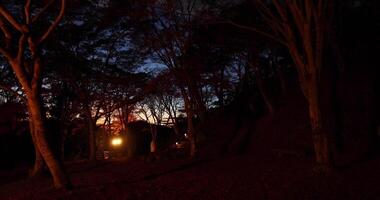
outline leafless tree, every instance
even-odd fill
[[[283,1],[275,0],[271,1],[261,0],[254,0],[255,4],[267,24],[271,28],[271,32],[267,32],[254,27],[246,26],[229,21],[230,23],[238,27],[252,31],[263,35],[286,46],[292,58],[298,73],[298,77],[302,91],[309,105],[309,114],[317,165],[318,169],[324,172],[331,170],[332,161],[331,151],[328,139],[329,137],[325,128],[322,122],[321,105],[320,100],[321,70],[324,64],[329,40],[328,34],[333,34],[331,26],[331,20],[333,17],[333,5],[334,1],[324,0],[287,0]]]
[[[26,0],[23,7],[24,15],[20,18],[24,20],[21,22],[10,12],[2,5],[0,5],[0,28],[4,37],[4,44],[0,49],[0,53],[6,58],[23,90],[26,96],[29,115],[32,129],[31,132],[36,151],[36,161],[33,175],[42,169],[43,159],[48,167],[53,177],[55,188],[70,187],[71,183],[61,164],[53,153],[46,138],[45,116],[41,99],[41,84],[43,68],[42,55],[42,46],[57,27],[65,14],[66,4],[66,0],[60,0],[60,6],[59,13],[50,26],[41,33],[37,33],[37,24],[43,15],[54,2],[53,0],[48,3],[36,12],[32,12],[32,0]],[[17,44],[12,43],[17,40]]]

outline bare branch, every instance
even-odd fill
[[[35,91],[39,90],[40,83],[41,77],[42,68],[41,64],[41,60],[38,56],[34,61],[33,66],[34,64],[33,70],[34,68],[33,75],[31,85],[32,89]]]
[[[23,25],[16,21],[10,13],[1,5],[0,6],[0,15],[2,15],[15,29],[23,33],[28,32],[28,31],[27,27]]]
[[[44,12],[48,9],[49,9],[49,7],[56,1],[54,0],[50,0],[40,11],[39,13],[32,17],[32,23],[35,23]]]
[[[28,26],[29,25],[31,21],[30,22],[31,15],[30,11],[31,5],[31,0],[26,0],[25,6],[24,6],[25,22]]]
[[[24,53],[25,49],[26,35],[24,34],[23,33],[19,39],[18,44],[17,62],[20,64],[18,65],[21,65],[23,64]]]
[[[6,48],[9,48],[11,44],[12,36],[11,32],[9,31],[4,22],[2,18],[0,16],[0,28],[2,31],[5,37]]]
[[[296,4],[297,3],[288,3],[287,5],[291,12],[290,12],[292,16],[298,30],[302,37],[307,37],[303,34],[305,34],[305,30],[304,30],[307,25],[307,23],[304,19],[304,16],[302,16],[302,13],[300,9]]]
[[[258,33],[259,34],[267,37],[284,45],[286,45],[286,42],[282,40],[277,37],[273,36],[272,34],[268,33],[265,32],[260,30],[253,27],[251,27],[239,24],[229,20],[225,21],[229,24],[230,24],[239,28],[247,30]]]
[[[287,18],[286,9],[282,6],[281,6],[277,0],[274,0],[273,3],[278,13],[280,14],[281,18],[285,19]],[[288,4],[292,3],[287,1],[285,4],[290,5]]]
[[[47,39],[55,28],[56,28],[62,19],[64,15],[66,8],[66,0],[61,0],[61,8],[59,14],[55,20],[43,35],[36,43],[37,45],[41,43]]]

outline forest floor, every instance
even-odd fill
[[[108,199],[129,199],[133,200],[146,199],[161,199],[165,200],[190,199],[208,199],[212,200],[233,199],[290,199],[294,200],[319,199],[349,200],[354,199],[380,199],[380,158],[376,156],[347,164],[342,164],[328,176],[323,176],[313,171],[313,156],[306,151],[295,150],[294,147],[302,148],[303,142],[292,143],[291,148],[284,148],[288,142],[278,136],[277,142],[268,143],[267,140],[274,141],[274,131],[279,127],[271,125],[272,129],[262,127],[272,123],[273,119],[263,118],[258,121],[260,125],[249,131],[267,133],[261,136],[255,135],[249,138],[255,143],[249,145],[244,153],[220,153],[201,156],[196,159],[182,158],[165,159],[152,162],[146,162],[140,159],[120,160],[89,162],[85,161],[65,164],[75,187],[72,191],[56,190],[52,187],[51,179],[47,176],[34,179],[24,179],[27,169],[20,169],[5,174],[0,172],[0,176],[7,177],[0,180],[0,199]],[[305,128],[295,126],[291,129],[301,130]],[[265,146],[271,144],[271,148]]]
[[[375,155],[369,156],[364,159],[357,159],[364,157],[351,154],[339,156],[337,168],[329,175],[321,175],[314,171],[314,161],[309,127],[307,121],[307,116],[304,110],[294,108],[301,107],[302,102],[291,101],[293,105],[286,106],[278,110],[275,115],[259,117],[253,124],[249,120],[236,126],[236,118],[234,123],[232,117],[207,124],[210,130],[214,130],[214,135],[225,140],[200,150],[204,153],[195,159],[183,158],[164,159],[153,162],[146,162],[140,159],[69,163],[65,164],[75,187],[72,191],[56,190],[52,187],[51,179],[47,176],[34,179],[23,179],[26,175],[26,169],[18,169],[11,172],[0,172],[0,199],[109,199],[115,200],[122,199],[138,200],[142,199],[167,200],[188,199],[203,200],[244,199],[273,200],[287,199],[296,200],[320,199],[327,200],[380,199],[380,157]],[[244,150],[238,149],[232,145],[225,147],[226,151],[221,151],[224,144],[234,144],[233,138],[239,138],[239,143],[246,142]]]
[[[77,163],[68,166],[72,181],[75,187],[72,191],[56,190],[52,187],[51,178],[45,177],[32,180],[20,180],[0,185],[0,199],[133,199],[208,199],[212,200],[219,199],[326,199],[379,199],[380,195],[379,185],[380,175],[380,160],[376,159],[367,161],[356,166],[339,170],[328,176],[321,176],[313,172],[312,160],[304,159],[290,155],[277,156],[257,159],[249,155],[228,155],[223,157],[210,159],[181,159],[161,161],[149,163],[140,160],[118,161],[111,161],[95,163]]]

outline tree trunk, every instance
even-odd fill
[[[35,151],[35,160],[33,168],[31,169],[29,173],[29,177],[31,177],[31,178],[40,176],[44,168],[45,164],[41,154],[37,146],[35,137],[33,124],[32,119],[29,119],[30,132],[32,139]]]
[[[319,90],[318,83],[316,78],[312,78],[308,84],[308,95],[307,97],[309,105],[309,113],[312,131],[312,137],[314,146],[316,161],[316,165],[317,163],[316,169],[321,172],[324,173],[331,171],[332,167],[331,151],[326,128],[324,129],[322,121],[321,108],[319,96]]]
[[[197,115],[198,115],[200,121],[202,122],[204,121],[204,117],[206,110],[206,106],[204,102],[198,86],[197,85],[193,80],[190,80],[188,85],[189,97],[191,101],[191,104],[192,110],[194,110],[195,110]],[[193,112],[193,116],[194,115],[194,111]]]
[[[188,138],[190,142],[190,157],[194,157],[195,156],[197,151],[196,147],[196,143],[195,130],[193,121],[194,113],[193,107],[191,103],[191,101],[184,90],[183,88],[181,91],[184,99],[186,115],[187,115],[187,132]]]
[[[173,119],[173,125],[174,131],[177,136],[180,135],[180,131],[177,121],[177,119]]]
[[[40,152],[36,149],[35,152],[35,161],[34,165],[29,174],[29,177],[32,178],[40,176],[44,170],[45,164],[42,156]]]
[[[35,142],[42,156],[50,171],[53,178],[54,186],[57,188],[71,188],[71,183],[61,164],[56,157],[49,146],[48,142],[46,138],[46,131],[44,119],[42,112],[42,107],[39,99],[37,95],[33,92],[27,90],[27,100],[31,119],[33,123],[34,132],[35,138]]]
[[[83,106],[87,107],[86,108],[86,112],[85,110],[87,116],[86,116],[88,123],[88,157],[90,161],[92,161],[96,160],[96,147],[95,130],[95,126],[96,126],[93,119],[92,118],[91,110],[88,104]]]
[[[89,151],[89,155],[88,153],[89,160],[93,161],[96,160],[96,148],[95,131],[95,125],[92,119],[90,119],[92,118],[88,119],[88,124],[89,128],[88,133],[89,134],[88,137],[89,147],[88,145]]]
[[[150,125],[151,127],[151,135],[152,137],[150,145],[150,152],[154,154],[155,153],[157,152],[157,126],[152,124]]]
[[[31,177],[31,178],[40,176],[44,168],[44,162],[41,154],[37,146],[34,131],[34,127],[33,122],[31,118],[31,116],[29,116],[29,125],[30,133],[34,147],[35,153],[35,160],[33,168],[29,171],[29,177]],[[28,108],[29,112],[30,114],[30,110]]]
[[[188,133],[187,133],[189,137],[190,143],[190,155],[191,157],[195,157],[197,152],[196,143],[195,131],[193,122],[192,117],[193,115],[191,114],[189,115],[188,116]]]
[[[189,138],[190,142],[190,155],[191,157],[195,157],[197,152],[196,143],[195,131],[193,119],[194,115],[193,109],[191,105],[188,105],[191,103],[187,101],[188,102],[186,106],[185,104],[186,109],[187,119],[187,123],[188,127],[187,130],[187,134]]]

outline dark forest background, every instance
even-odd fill
[[[263,0],[233,1],[194,0],[88,1],[36,1],[31,4],[19,1],[0,3],[1,48],[0,75],[0,168],[6,170],[22,166],[31,167],[30,176],[37,176],[47,169],[52,173],[56,187],[70,186],[70,181],[62,166],[62,161],[103,159],[103,151],[109,150],[108,139],[117,136],[125,136],[129,130],[136,130],[137,134],[146,134],[145,141],[129,146],[143,144],[145,150],[134,150],[143,154],[162,152],[177,142],[187,141],[187,156],[195,157],[207,154],[244,153],[251,145],[247,143],[254,133],[250,130],[256,122],[270,123],[281,128],[278,135],[267,136],[262,145],[275,141],[278,146],[267,146],[268,151],[282,147],[286,141],[292,151],[313,157],[316,170],[323,174],[335,171],[341,165],[367,159],[378,153],[380,132],[379,65],[377,55],[380,50],[380,22],[379,1],[373,0],[301,0],[267,1]],[[298,132],[291,127],[303,126]],[[151,148],[158,143],[159,148]]]

